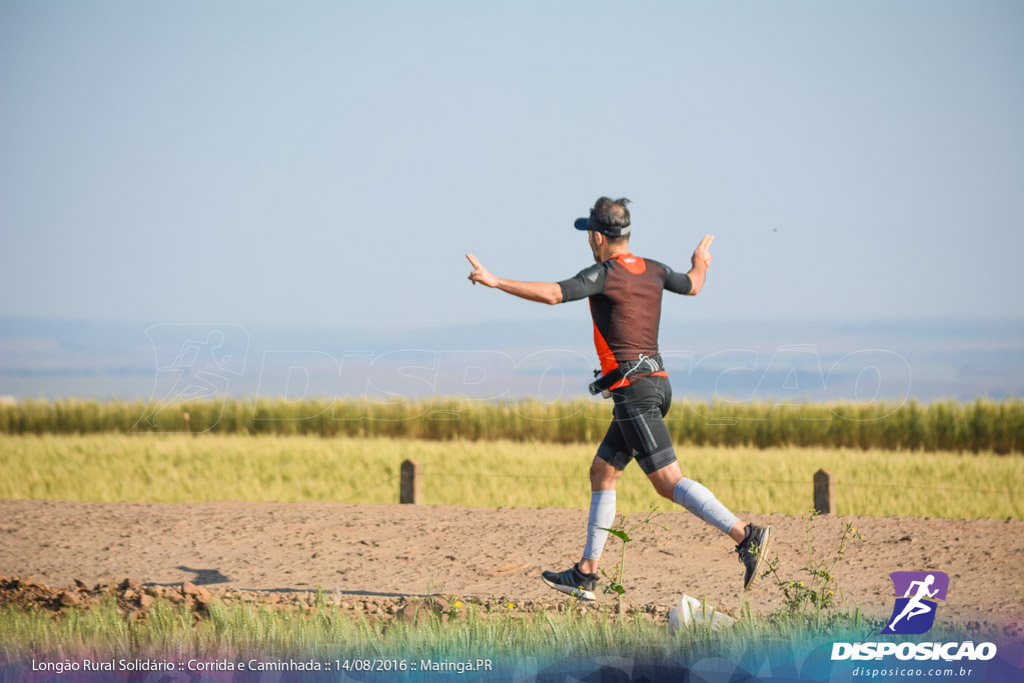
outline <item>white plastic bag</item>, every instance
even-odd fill
[[[684,594],[677,605],[669,611],[669,623],[671,630],[675,631],[683,627],[689,627],[693,624],[710,624],[712,630],[717,631],[734,625],[736,620],[725,614],[709,608],[706,611],[700,601],[690,596]]]

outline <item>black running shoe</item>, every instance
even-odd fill
[[[740,561],[745,567],[744,590],[749,590],[755,586],[760,576],[761,568],[769,550],[772,537],[772,527],[762,527],[747,523],[746,530],[746,538],[735,547]]]
[[[573,567],[562,572],[542,571],[542,580],[549,586],[557,590],[568,594],[581,600],[592,601],[596,600],[595,590],[598,578],[598,574],[586,574],[579,571],[575,564]]]

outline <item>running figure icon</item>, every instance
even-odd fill
[[[923,597],[934,598],[940,589],[929,591],[929,587],[934,584],[936,577],[932,574],[928,574],[924,580],[911,582],[904,597],[910,598],[901,612],[888,626],[889,630],[895,632],[895,624],[905,617],[908,621],[918,615],[927,614],[935,608],[930,604],[923,602]],[[911,596],[915,589],[917,585],[916,593]]]

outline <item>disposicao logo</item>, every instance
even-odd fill
[[[949,584],[949,576],[940,571],[903,571],[890,573],[896,596],[894,608],[885,628],[879,633],[885,635],[910,635],[923,634],[933,627],[936,614],[937,600],[945,600]],[[893,656],[900,660],[986,661],[996,657],[997,647],[994,643],[986,642],[975,645],[973,641],[959,642],[839,642],[833,643],[831,657],[832,661],[845,660],[880,660]]]
[[[949,575],[939,571],[900,571],[889,574],[894,586],[896,598],[892,614],[881,634],[895,634],[908,635],[923,634],[932,628],[935,620],[937,604],[936,600],[945,600],[949,585]]]

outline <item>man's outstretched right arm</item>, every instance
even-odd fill
[[[521,298],[542,303],[553,304],[561,303],[563,299],[562,288],[558,283],[534,282],[525,282],[505,279],[495,276],[480,264],[473,254],[465,254],[474,268],[468,278],[474,285],[479,283],[492,288],[496,288]]]

